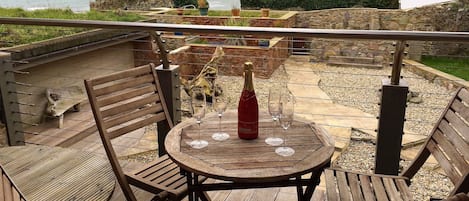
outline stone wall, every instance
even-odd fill
[[[363,8],[346,8],[299,12],[296,18],[296,27],[322,29],[343,29],[366,30],[390,30],[413,31],[469,31],[469,8],[459,3],[451,2],[453,3],[444,3],[407,10]],[[391,52],[394,48],[390,46],[391,42],[384,41],[358,40],[353,41],[339,40],[310,39],[311,55],[318,60],[327,60],[327,56],[333,55],[342,56],[359,56],[370,57],[387,62],[391,60]],[[421,54],[436,55],[469,55],[469,43],[425,41],[408,41],[410,46],[408,50],[412,59],[419,60]]]
[[[171,23],[180,24],[185,23],[197,25],[223,25],[225,21],[232,18],[229,16],[194,16],[186,15],[182,16],[176,15],[155,15],[150,17],[154,18],[156,22],[161,23]],[[283,17],[277,18],[248,18],[250,27],[254,27],[296,27],[296,12],[287,12]]]

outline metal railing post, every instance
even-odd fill
[[[11,62],[11,55],[8,53],[0,52],[0,85],[2,114],[2,120],[5,124],[7,133],[7,142],[9,146],[24,145],[24,136],[23,129],[21,124],[19,124],[21,121],[21,117],[19,113],[18,96],[17,98],[16,89],[15,82],[14,70]]]
[[[162,92],[163,92],[165,101],[171,117],[174,124],[178,124],[181,120],[181,111],[180,88],[181,85],[179,77],[179,65],[170,65],[167,70],[162,64],[156,68],[159,80],[161,84]],[[160,156],[166,154],[166,150],[164,144],[165,138],[170,129],[167,125],[159,121],[157,125],[158,129],[158,148]]]
[[[399,167],[400,155],[405,115],[408,89],[408,85],[400,76],[405,46],[405,41],[399,41],[396,45],[396,50],[394,54],[393,66],[391,79],[383,79],[381,92],[382,94],[378,126],[378,130],[375,159],[375,174],[397,175],[399,172]]]

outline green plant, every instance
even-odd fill
[[[195,44],[208,44],[208,40],[204,38],[199,38],[194,41],[192,42]]]
[[[465,80],[469,80],[469,58],[456,58],[452,57],[432,56],[422,56],[421,62],[426,65],[439,70],[441,71],[455,76],[461,78]]]
[[[31,11],[27,11],[17,8],[12,9],[4,8],[0,8],[0,16],[9,17],[43,18],[70,19],[96,20],[119,21],[136,21],[145,19],[145,17],[135,14],[123,12],[104,12],[92,11],[85,13],[74,13],[69,9],[50,9]],[[57,27],[29,26],[22,25],[0,25],[1,40],[0,41],[0,47],[7,47],[39,41],[72,34],[84,31],[89,29],[83,28]]]

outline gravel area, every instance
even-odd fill
[[[376,69],[354,68],[333,67],[322,64],[316,64],[313,68],[321,78],[320,85],[321,89],[327,93],[334,102],[359,109],[370,114],[378,116],[379,112],[380,92],[382,79],[391,75],[391,68]],[[432,83],[421,77],[404,69],[401,75],[408,84],[410,92],[417,92],[423,101],[417,104],[409,102],[406,111],[406,117],[405,130],[417,134],[426,135],[430,132],[442,111],[443,111],[451,96],[451,92],[445,88]]]

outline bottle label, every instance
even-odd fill
[[[238,132],[243,134],[246,135],[257,135],[258,131],[258,121],[251,122],[239,121],[238,124]]]

